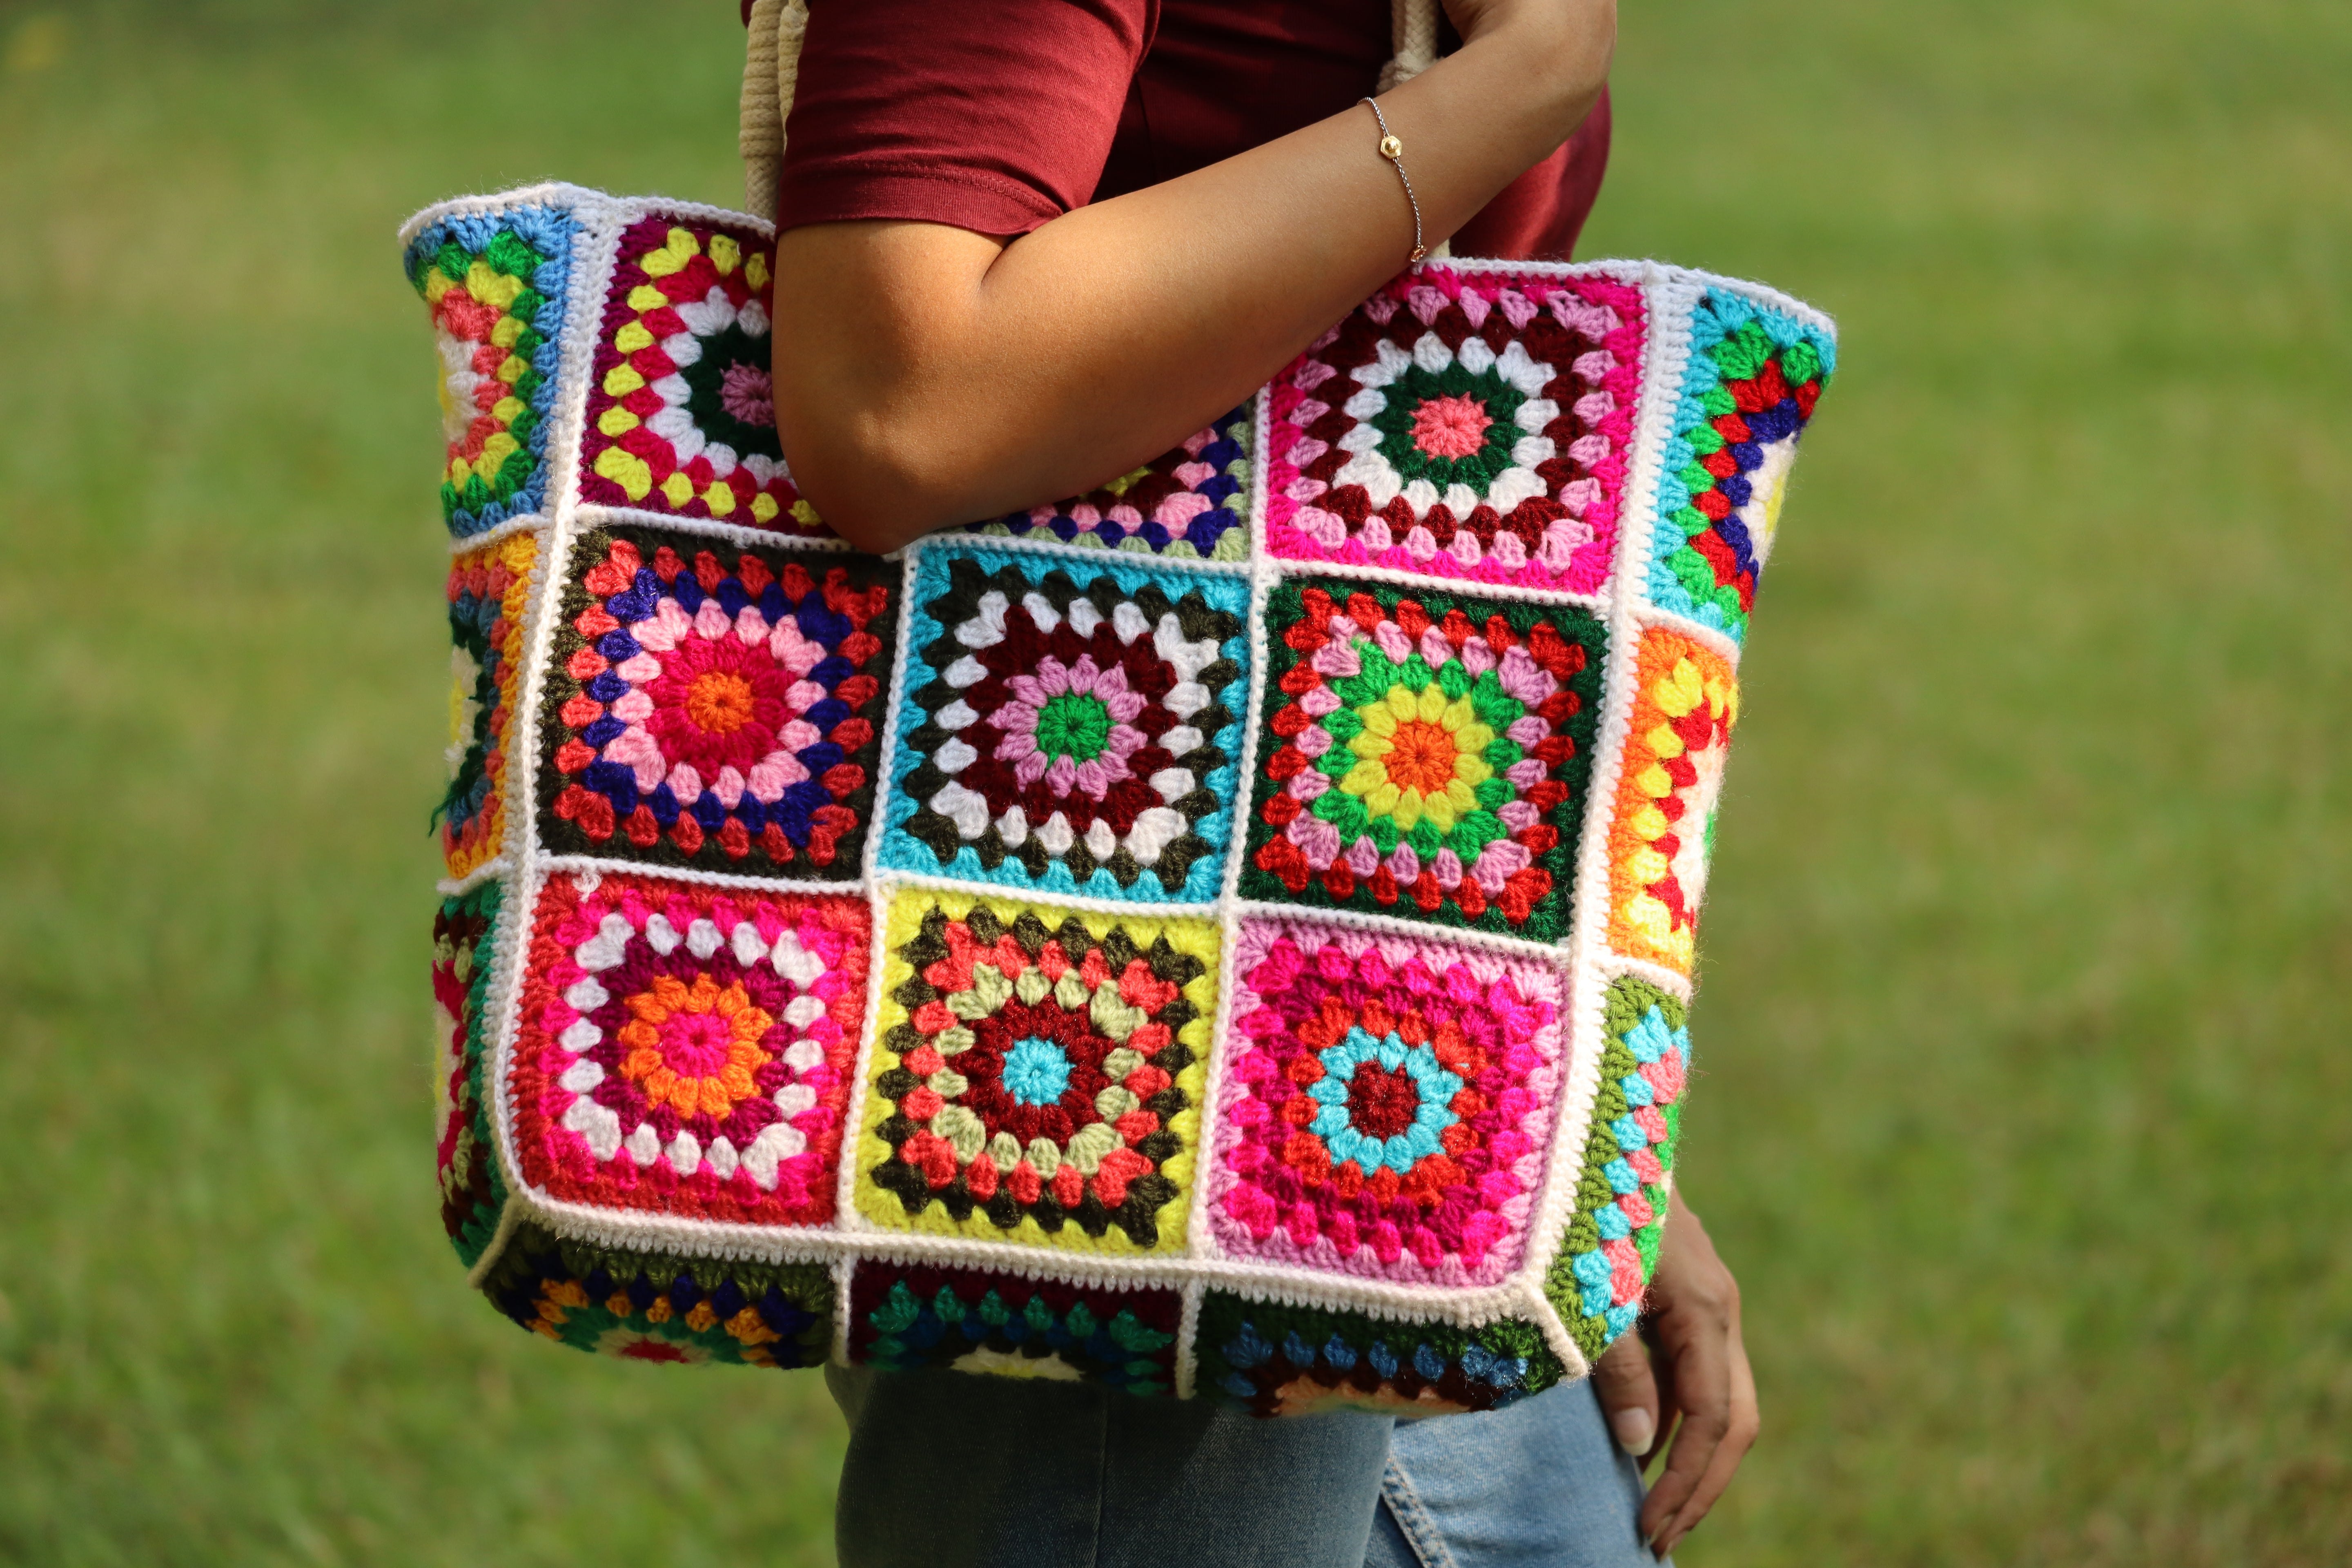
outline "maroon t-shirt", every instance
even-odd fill
[[[1373,90],[1391,51],[1391,0],[818,0],[812,5],[780,186],[779,226],[877,218],[935,221],[996,237],[1024,234],[1073,208],[1197,170],[1345,110]],[[1598,193],[1607,160],[1611,122],[1606,97],[1570,142],[1515,182],[1453,237],[1456,254],[1565,259]]]

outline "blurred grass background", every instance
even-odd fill
[[[1616,161],[1584,253],[1662,256],[1771,280],[1840,315],[1843,373],[1812,437],[1770,578],[1713,899],[1686,1192],[1742,1277],[1768,1435],[1685,1563],[2315,1564],[2352,1561],[2352,905],[2351,706],[2352,10],[2318,0],[1826,0],[1799,8],[1662,0],[1626,8]],[[315,0],[0,6],[0,1560],[42,1564],[824,1563],[840,1426],[815,1377],[677,1373],[554,1354],[469,1299],[436,1227],[429,1142],[426,971],[444,664],[430,338],[398,274],[393,226],[428,199],[546,176],[733,203],[734,6],[551,0],[352,6]]]

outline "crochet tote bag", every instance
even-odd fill
[[[516,1323],[561,1344],[646,1361],[930,1367],[1078,1380],[1282,1414],[1340,1404],[1483,1411],[1577,1376],[1634,1321],[1657,1252],[1689,1068],[1693,941],[1749,615],[1797,442],[1833,364],[1831,322],[1769,289],[1652,263],[1442,262],[1397,277],[1249,399],[1158,459],[1086,495],[931,536],[888,558],[852,553],[796,492],[771,411],[772,225],[748,214],[551,184],[430,207],[401,237],[442,351],[455,683],[436,956],[442,1213],[472,1282]],[[760,0],[744,101],[751,205],[771,199],[803,12]],[[1430,61],[1434,5],[1412,4],[1391,80]]]

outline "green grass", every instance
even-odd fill
[[[1769,1431],[1732,1495],[1681,1555],[1687,1563],[2308,1564],[2352,1559],[2352,806],[2341,725],[2352,704],[2352,448],[2334,419],[2352,391],[2352,12],[2315,0],[1942,0],[1780,7],[1675,0],[1627,9],[1616,163],[1587,253],[1658,255],[1771,279],[1841,316],[1843,372],[1809,444],[1745,675],[1749,700],[1714,882],[1685,1187],[1743,1279]],[[428,1160],[426,962],[442,687],[429,348],[390,230],[426,199],[544,176],[730,202],[736,35],[729,5],[238,3],[0,6],[0,1560],[51,1564],[824,1562],[839,1426],[814,1377],[674,1373],[555,1354],[469,1300],[438,1233]]]

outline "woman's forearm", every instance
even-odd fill
[[[1085,489],[1160,454],[1244,397],[1403,265],[1412,237],[1412,212],[1394,169],[1378,154],[1379,126],[1359,107],[1181,178],[1066,214],[1009,245],[943,225],[894,222],[827,223],[787,231],[778,243],[774,376],[780,435],[797,484],[831,527],[857,546],[886,551],[940,526],[1003,513]],[[1599,96],[1613,41],[1613,6],[1605,0],[1550,0],[1475,30],[1463,48],[1381,100],[1404,153],[1432,247],[1568,137]]]

